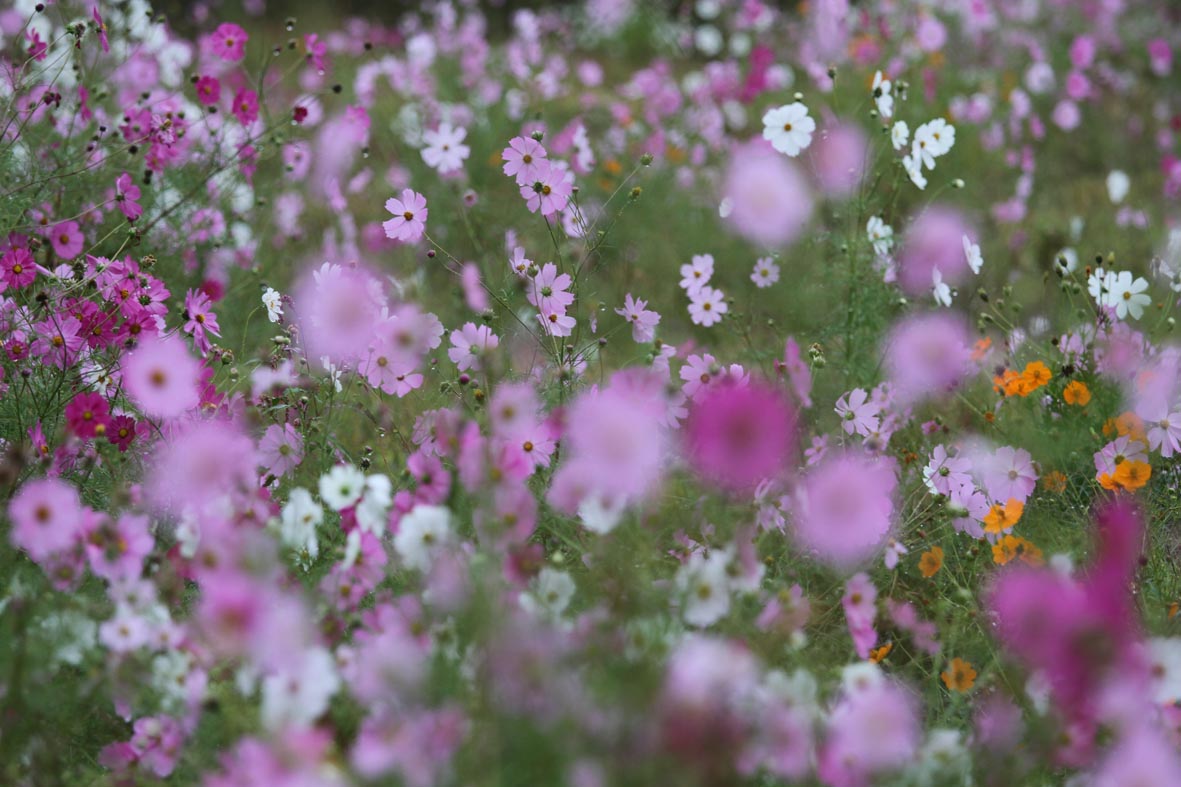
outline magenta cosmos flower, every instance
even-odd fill
[[[184,341],[174,335],[164,338],[146,338],[123,360],[122,381],[130,397],[146,415],[162,418],[172,418],[183,414],[198,405],[201,365],[189,352]]]
[[[738,233],[752,243],[771,248],[787,245],[798,237],[811,217],[813,210],[813,199],[806,180],[796,164],[760,141],[738,148],[733,154],[725,177],[723,214]]]
[[[400,199],[392,198],[385,203],[386,210],[394,217],[382,223],[386,236],[392,239],[408,243],[417,243],[425,233],[425,225],[428,215],[426,198],[411,189],[404,189]]]
[[[797,493],[793,519],[795,536],[800,545],[812,551],[821,560],[839,569],[847,570],[872,557],[885,543],[892,527],[894,509],[893,496],[896,485],[895,469],[891,461],[858,453],[850,452],[826,459],[807,476]]]
[[[229,62],[238,62],[245,56],[245,47],[249,37],[245,30],[236,24],[227,22],[219,25],[211,37],[211,49],[215,55]]]
[[[42,561],[53,554],[69,548],[74,542],[83,520],[81,503],[76,488],[58,479],[39,479],[26,482],[9,504],[8,512],[13,524],[10,537],[14,545],[26,551],[34,560]]]
[[[710,387],[693,405],[685,429],[686,448],[691,465],[700,475],[725,488],[736,491],[752,489],[763,480],[778,478],[786,469],[795,447],[795,413],[779,391],[762,382],[753,380],[745,386],[728,383]]]

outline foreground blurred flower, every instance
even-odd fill
[[[691,465],[700,475],[724,488],[735,491],[751,490],[764,479],[779,479],[788,466],[795,448],[795,413],[779,391],[763,382],[752,380],[744,386],[726,382],[710,387],[694,401],[685,429],[686,448]]]
[[[729,207],[728,220],[740,235],[754,243],[770,248],[781,247],[796,239],[812,216],[813,200],[806,181],[797,165],[778,155],[764,144],[750,143],[736,149],[733,153],[726,173],[723,192]]]
[[[905,318],[894,326],[886,341],[884,362],[887,376],[899,401],[904,404],[914,403],[924,398],[941,396],[951,391],[964,380],[971,368],[971,343],[967,325],[957,314],[933,313]]]
[[[892,527],[894,510],[893,495],[897,483],[894,466],[890,460],[874,458],[860,453],[850,452],[825,459],[806,476],[796,494],[792,518],[794,536],[801,546],[814,552],[817,558],[840,569],[850,569],[873,556],[885,543]]]
[[[126,356],[123,363],[122,382],[132,400],[146,415],[163,418],[174,418],[194,408],[199,402],[198,386],[201,374],[201,366],[189,353],[184,341],[173,335],[163,338],[145,337],[136,349]]]

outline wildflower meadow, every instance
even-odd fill
[[[556,4],[435,0],[419,3],[91,0],[0,1],[0,785],[275,787],[971,786],[1176,787],[1181,784],[1181,68],[1181,5],[1171,0],[581,0]]]

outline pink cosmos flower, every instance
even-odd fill
[[[898,277],[900,285],[908,293],[916,296],[928,293],[936,269],[940,272],[943,281],[952,287],[961,284],[971,271],[963,250],[963,236],[979,237],[978,233],[972,229],[960,212],[950,207],[936,204],[923,211],[914,221],[904,236],[897,255],[899,266]]]
[[[482,363],[482,357],[499,345],[499,338],[486,326],[476,326],[473,322],[468,322],[460,329],[452,331],[450,336],[451,348],[448,352],[449,358],[455,363],[460,371],[465,371],[469,369],[480,370]]]
[[[846,584],[846,592],[842,599],[847,624],[858,658],[868,659],[871,650],[877,641],[877,634],[874,628],[874,620],[876,616],[876,606],[877,590],[867,574],[862,572],[851,577]]]
[[[849,452],[825,458],[806,476],[796,495],[796,506],[793,519],[795,537],[801,546],[812,551],[820,559],[840,569],[849,569],[873,556],[885,543],[892,529],[894,508],[893,495],[897,482],[893,463],[885,459],[876,459],[861,453]]]
[[[722,321],[723,315],[728,312],[728,304],[725,299],[724,293],[707,285],[704,285],[690,293],[691,301],[689,307],[689,312],[693,323],[705,327],[709,327]]]
[[[361,362],[358,368],[359,373],[365,377],[370,385],[387,393],[402,397],[421,386],[424,379],[422,375],[416,372],[416,360],[408,357],[405,351],[388,341],[381,341],[376,344]]]
[[[303,457],[303,439],[298,430],[291,423],[281,425],[273,424],[268,427],[259,445],[259,460],[268,473],[280,477],[285,475],[299,465]]]
[[[243,494],[258,487],[257,468],[259,464],[253,440],[241,432],[235,424],[226,421],[210,420],[187,423],[159,442],[148,462],[149,472],[145,484],[148,499],[159,509],[179,512],[190,506],[195,511],[219,511],[234,494]]]
[[[110,406],[105,398],[101,394],[93,392],[78,394],[66,406],[64,413],[68,429],[74,434],[84,439],[104,436],[107,432],[109,425]]]
[[[788,466],[795,448],[795,415],[779,391],[763,383],[752,380],[748,385],[737,385],[731,382],[712,386],[693,403],[684,432],[687,452],[691,464],[698,473],[725,488],[736,491],[751,490],[764,479],[778,479]]]
[[[863,389],[858,388],[841,396],[836,403],[834,410],[842,420],[842,427],[846,434],[856,434],[866,436],[878,430],[880,424],[878,415],[880,411],[880,405],[875,401],[869,400],[869,394]]]
[[[866,686],[846,693],[829,715],[826,735],[817,766],[817,772],[823,782],[834,787],[857,787],[870,784],[875,775],[898,769],[911,762],[916,755],[921,736],[917,703],[910,692],[890,679],[883,678]]]
[[[125,357],[122,369],[122,381],[130,397],[146,415],[162,418],[178,417],[199,404],[198,388],[201,378],[201,365],[189,352],[183,340],[174,335],[163,338],[144,338],[136,349]]]
[[[57,256],[65,260],[69,260],[81,254],[84,244],[84,237],[77,222],[73,221],[68,221],[56,225],[46,231],[54,251]]]
[[[381,324],[381,308],[386,305],[381,282],[372,274],[362,267],[347,267],[326,263],[301,277],[296,286],[293,304],[300,321],[301,335],[307,343],[308,356],[318,358],[326,356],[336,365],[352,364],[365,354]]]
[[[30,352],[35,356],[44,358],[46,362],[63,369],[73,364],[85,343],[82,333],[82,324],[76,317],[55,315],[33,326],[37,337],[30,347]]]
[[[144,558],[151,553],[155,543],[149,528],[149,518],[145,515],[124,512],[113,521],[104,515],[88,528],[84,539],[87,559],[93,573],[112,582],[125,579],[129,580],[138,578],[142,572]]]
[[[33,256],[26,248],[18,247],[6,251],[0,258],[0,279],[9,287],[17,289],[26,287],[36,279],[37,269]]]
[[[326,57],[327,53],[327,44],[319,39],[319,35],[315,33],[305,34],[304,41],[304,45],[307,60],[318,73],[322,74],[326,72],[328,68]]]
[[[681,265],[680,272],[682,278],[678,285],[691,295],[707,284],[711,279],[714,269],[714,259],[711,254],[693,255],[691,264]]]
[[[519,186],[531,185],[540,178],[540,162],[547,160],[547,152],[540,142],[531,138],[518,136],[512,139],[502,153],[502,158],[505,163],[503,169],[504,174],[515,178]]]
[[[995,502],[1006,502],[1011,498],[1025,502],[1034,490],[1038,476],[1033,464],[1031,455],[1024,449],[1005,446],[1000,448],[986,460],[982,468],[983,484],[988,495]]]
[[[101,48],[104,53],[108,53],[110,51],[108,35],[108,29],[96,5],[92,10],[92,17],[99,35]]]
[[[632,326],[633,340],[638,343],[649,343],[654,341],[656,328],[661,319],[661,315],[655,311],[646,309],[647,301],[636,299],[629,292],[625,297],[625,303],[623,308],[616,309],[615,312],[629,321]]]
[[[561,168],[546,159],[538,163],[535,182],[520,186],[520,193],[531,213],[540,212],[542,216],[547,217],[565,210],[573,191],[574,175],[569,170]]]
[[[194,88],[198,102],[205,106],[212,106],[217,104],[220,98],[220,92],[221,88],[220,81],[214,76],[204,75],[199,77],[194,84]]]
[[[569,274],[563,273],[559,274],[557,266],[550,262],[545,264],[532,280],[526,294],[527,301],[544,313],[563,313],[574,301],[574,295],[567,290],[574,281]]]
[[[971,370],[971,342],[968,327],[961,317],[949,313],[938,312],[908,317],[895,325],[886,340],[884,365],[888,379],[900,403],[906,405],[930,397],[936,397],[948,393],[965,380]]]
[[[547,335],[558,337],[566,337],[571,335],[576,324],[576,319],[566,314],[565,309],[558,311],[541,310],[537,317]]]
[[[257,93],[246,88],[241,88],[235,94],[231,106],[232,113],[242,125],[249,126],[255,122],[259,115],[259,103]]]
[[[794,337],[789,336],[785,343],[784,357],[781,368],[786,370],[791,386],[801,407],[808,408],[812,406],[810,395],[813,383],[810,368],[802,361],[800,348]]]
[[[411,189],[403,189],[401,199],[393,198],[387,200],[384,208],[394,216],[381,224],[387,237],[407,243],[416,243],[424,236],[428,212],[426,198]]]
[[[933,449],[930,460],[923,470],[923,476],[929,488],[934,492],[949,496],[961,488],[972,483],[970,472],[973,463],[966,457],[958,455],[950,457],[944,445],[938,445]]]
[[[83,510],[77,490],[69,484],[57,479],[38,479],[25,482],[11,501],[8,508],[8,514],[13,524],[9,537],[15,546],[26,551],[35,561],[43,562],[53,554],[71,548],[79,534],[83,519]]]
[[[134,222],[142,215],[143,209],[138,201],[141,196],[141,190],[134,182],[129,174],[124,172],[117,178],[115,186],[116,192],[115,200],[119,209],[129,221]]]
[[[461,170],[470,153],[470,148],[463,143],[467,132],[463,127],[453,128],[451,124],[444,122],[435,130],[428,130],[423,133],[424,148],[421,155],[426,164],[443,175]]]
[[[785,247],[798,237],[812,216],[814,204],[807,182],[799,166],[793,161],[781,155],[768,144],[758,141],[734,150],[727,170],[723,190],[723,215],[738,233],[753,243],[770,248]]]
[[[184,309],[185,322],[183,330],[193,337],[195,346],[204,354],[208,352],[211,346],[207,333],[220,338],[220,327],[216,316],[211,310],[211,301],[207,294],[199,290],[189,290],[186,295]]]
[[[249,37],[244,29],[233,23],[226,22],[219,25],[212,35],[210,43],[212,52],[219,57],[228,62],[235,63],[243,59],[245,55],[245,47]]]

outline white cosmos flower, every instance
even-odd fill
[[[730,607],[730,578],[728,573],[729,555],[721,550],[715,550],[707,557],[695,552],[678,571],[675,578],[676,586],[681,593],[683,601],[683,617],[690,625],[703,627],[711,625],[726,615]]]
[[[936,118],[921,125],[914,133],[914,143],[915,149],[920,151],[926,168],[934,168],[934,159],[949,153],[955,141],[955,129],[942,118]]]
[[[325,648],[312,648],[304,654],[297,668],[282,671],[269,675],[263,680],[261,716],[265,728],[273,731],[282,728],[309,726],[327,710],[330,699],[340,687],[340,681],[332,655]]]
[[[268,287],[262,296],[262,301],[267,310],[269,320],[273,323],[277,323],[283,313],[282,307],[281,294],[274,289]]]
[[[1114,204],[1120,204],[1126,197],[1130,189],[1130,178],[1126,173],[1120,170],[1114,170],[1107,175],[1106,186],[1110,201]]]
[[[923,163],[916,150],[909,155],[905,156],[902,161],[904,167],[910,179],[915,186],[921,190],[925,189],[928,182],[923,172]]]
[[[894,99],[892,95],[892,84],[890,80],[884,78],[881,71],[876,71],[873,82],[872,88],[877,110],[882,117],[888,119],[893,116],[894,103]]]
[[[315,557],[318,553],[318,544],[316,529],[323,519],[323,508],[317,504],[308,490],[300,487],[291,490],[287,504],[281,510],[279,537],[284,546],[299,551],[306,550],[310,556]]]
[[[1176,637],[1168,638],[1159,637],[1149,639],[1147,645],[1153,696],[1156,702],[1162,705],[1170,704],[1181,701],[1181,638]]]
[[[576,587],[574,582],[568,573],[547,567],[541,570],[530,591],[521,593],[518,601],[525,610],[539,617],[559,618],[573,597]]]
[[[968,236],[964,235],[962,239],[965,255],[968,263],[974,274],[979,274],[983,264],[983,259],[979,245],[972,242]]]
[[[429,569],[439,549],[450,541],[451,533],[451,513],[446,507],[427,505],[418,505],[401,518],[398,529],[393,541],[395,550],[409,567],[425,571]]]
[[[948,284],[944,282],[939,268],[933,268],[933,293],[936,303],[945,307],[950,307],[952,302],[952,292]]]
[[[366,478],[362,472],[352,465],[337,465],[319,479],[319,490],[321,499],[334,511],[340,511],[354,504],[361,496],[365,489]]]
[[[1139,320],[1143,314],[1144,308],[1151,304],[1151,296],[1146,293],[1149,285],[1146,279],[1142,277],[1133,279],[1132,273],[1128,271],[1121,271],[1115,278],[1109,289],[1106,300],[1106,305],[1115,308],[1117,319],[1124,320],[1130,315],[1133,319]]]
[[[810,145],[816,127],[815,122],[808,114],[808,108],[801,102],[794,102],[787,105],[769,110],[763,117],[764,130],[763,137],[770,142],[775,149],[791,157],[796,157]]]
[[[910,133],[908,124],[904,121],[900,120],[893,124],[891,131],[891,140],[894,148],[897,152],[905,149],[909,141],[909,137]]]
[[[868,220],[866,228],[867,234],[876,254],[881,257],[888,254],[893,245],[893,238],[894,232],[892,227],[884,222],[880,216],[873,216]]]
[[[1101,266],[1096,268],[1092,274],[1088,277],[1088,291],[1092,298],[1100,305],[1105,305],[1106,295],[1109,291],[1114,281],[1115,276],[1114,272],[1108,272]]]

